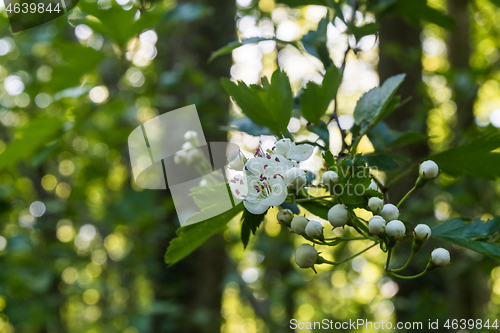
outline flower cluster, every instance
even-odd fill
[[[287,198],[292,190],[297,191],[301,189],[307,182],[306,174],[304,170],[300,169],[299,162],[307,159],[312,155],[314,147],[308,144],[303,144],[297,145],[289,139],[284,139],[277,141],[274,148],[266,151],[260,148],[256,150],[254,157],[247,160],[241,152],[235,152],[228,157],[228,164],[230,168],[241,172],[231,179],[229,184],[232,192],[235,197],[242,200],[246,209],[253,214],[261,214],[267,211],[269,207],[281,205]]]
[[[329,208],[327,216],[328,221],[333,228],[349,226],[354,228],[362,237],[348,238],[337,237],[326,239],[323,232],[324,226],[320,221],[309,220],[304,216],[295,215],[288,209],[281,209],[277,216],[277,220],[282,224],[289,227],[293,233],[300,235],[314,244],[302,244],[295,250],[295,261],[300,268],[310,268],[314,269],[314,265],[323,264],[336,265],[351,259],[367,250],[362,251],[354,256],[338,262],[333,262],[321,257],[315,247],[319,245],[334,246],[343,241],[358,240],[371,240],[375,242],[368,249],[378,244],[384,252],[387,252],[388,257],[386,269],[388,273],[401,278],[416,278],[437,267],[448,265],[450,261],[450,253],[445,249],[439,248],[432,251],[428,265],[422,273],[414,276],[402,276],[395,273],[405,269],[422,246],[431,237],[431,228],[425,224],[418,224],[413,229],[413,243],[411,256],[405,265],[397,269],[390,269],[390,258],[397,244],[407,236],[407,230],[412,228],[410,223],[400,219],[400,212],[399,208],[409,195],[429,181],[437,177],[439,173],[439,169],[436,163],[432,161],[425,161],[420,165],[419,176],[414,186],[402,200],[396,205],[389,203],[385,203],[382,195],[376,182],[372,180],[367,189],[378,193],[368,198],[366,210],[370,211],[373,215],[368,221],[361,220],[348,206],[343,203],[341,198],[333,196],[330,201],[333,205]],[[339,183],[339,176],[335,171],[329,170],[324,173],[321,180],[326,189]]]

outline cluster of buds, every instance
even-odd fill
[[[439,169],[436,163],[432,161],[425,161],[420,165],[419,176],[414,187],[397,206],[390,203],[385,203],[380,194],[369,198],[367,208],[373,215],[369,220],[367,225],[368,235],[357,229],[366,239],[374,240],[378,243],[385,244],[384,251],[388,251],[388,267],[390,260],[390,256],[397,243],[405,238],[409,223],[401,221],[399,206],[413,191],[423,186],[428,181],[437,177],[439,173]],[[277,219],[280,223],[289,227],[293,233],[300,235],[314,243],[313,245],[303,244],[298,247],[295,252],[295,261],[300,268],[314,268],[315,264],[332,263],[320,256],[314,245],[334,245],[325,240],[323,232],[324,227],[321,222],[309,220],[304,216],[295,216],[289,209],[283,209],[278,213]],[[356,216],[341,201],[329,209],[327,216],[329,222],[333,228],[342,227],[347,225],[355,227]],[[399,269],[392,270],[386,267],[391,274],[398,276],[395,272],[405,269],[416,252],[420,250],[424,244],[431,236],[431,228],[425,224],[419,224],[413,228],[413,239],[412,254],[406,265]],[[432,251],[428,265],[425,271],[416,277],[434,268],[450,264],[450,253],[445,249],[439,248]],[[334,171],[326,171],[323,175],[321,180],[324,186],[330,189],[339,183],[339,175]],[[379,192],[379,187],[376,182],[372,181],[368,189]]]
[[[184,137],[185,141],[183,145],[181,150],[177,151],[174,156],[174,160],[175,164],[179,165],[184,164],[189,165],[193,165],[200,161],[204,156],[201,150],[198,148],[199,144],[197,132],[191,130],[184,133]]]

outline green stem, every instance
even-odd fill
[[[389,270],[389,267],[392,254],[393,247],[390,247],[388,250],[387,260],[386,263],[386,268],[384,269]]]
[[[416,275],[412,276],[404,276],[396,274],[392,272],[388,272],[392,275],[398,278],[405,279],[415,279],[420,277],[424,275],[429,271],[427,269],[422,272]]]
[[[414,187],[407,192],[407,193],[400,201],[397,205],[397,208],[399,208],[402,203],[416,190],[416,186],[414,186]]]
[[[349,241],[360,240],[364,240],[367,238],[363,237],[356,237],[350,238],[338,237],[335,237],[331,238],[325,238],[325,240],[334,240]]]
[[[412,252],[409,258],[405,264],[400,268],[396,269],[389,269],[387,265],[387,269],[391,272],[398,272],[403,270],[406,269],[414,257],[416,253],[412,248]]]
[[[305,202],[319,200],[327,198],[333,198],[337,196],[331,195],[328,196],[323,196],[307,198],[297,199],[296,198],[295,202]]]
[[[325,259],[323,259],[323,263],[325,263],[333,265],[338,265],[348,261],[360,255],[377,245],[378,244],[377,242],[367,248],[349,257],[340,261],[336,262],[329,261]]]

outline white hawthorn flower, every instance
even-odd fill
[[[290,225],[290,223],[292,220],[294,216],[293,212],[289,209],[284,209],[280,211],[279,211],[277,215],[277,221],[285,225]]]
[[[323,226],[320,222],[311,220],[312,221],[309,221],[305,228],[305,231],[306,235],[312,238],[319,238],[323,233]]]
[[[383,208],[384,206],[384,201],[381,199],[377,197],[371,197],[368,201],[368,206],[369,210],[375,214],[379,214]]]
[[[286,200],[288,193],[287,184],[284,178],[285,172],[296,165],[282,155],[274,154],[260,154],[263,155],[251,159],[247,161],[244,167],[245,176],[239,175],[232,178],[229,184],[234,196],[239,199],[243,199],[244,206],[251,214],[263,214],[270,206],[279,206]]]
[[[340,227],[346,224],[348,220],[348,211],[345,205],[341,204],[338,204],[334,206],[328,211],[328,219],[330,223],[333,227]]]
[[[293,167],[285,172],[284,176],[284,180],[288,187],[292,189],[299,189],[304,186],[307,182],[306,174],[305,171],[297,167]]]
[[[393,220],[389,222],[388,222],[385,228],[386,234],[393,239],[399,240],[400,239],[404,238],[406,230],[404,223],[398,220]]]
[[[371,218],[370,219],[368,224],[369,232],[376,235],[380,235],[384,233],[386,226],[386,221],[380,216],[376,215]]]
[[[431,235],[431,230],[429,226],[425,224],[418,224],[414,229],[414,235],[415,239],[426,242],[430,237]]]
[[[423,162],[420,164],[420,175],[424,177],[425,179],[429,180],[437,177],[437,176],[439,172],[439,168],[437,164],[433,161],[432,160],[428,160]]]
[[[174,163],[178,165],[181,164],[185,163],[186,161],[187,156],[187,152],[183,150],[180,150],[176,152],[174,156]]]
[[[397,207],[395,205],[391,204],[385,204],[380,212],[380,215],[387,221],[395,220],[399,218],[399,211]]]
[[[292,232],[302,235],[305,234],[305,229],[307,225],[309,222],[309,220],[303,216],[294,216],[292,220],[290,225]]]
[[[185,132],[184,137],[185,140],[189,142],[196,142],[198,137],[197,132],[192,130],[188,130],[190,131]]]
[[[295,252],[295,260],[298,266],[302,268],[309,268],[313,266],[315,264],[318,257],[318,253],[314,247],[308,244],[303,244],[298,247],[297,248]]]
[[[336,172],[332,171],[327,171],[323,174],[322,179],[322,183],[326,186],[330,186],[333,184],[337,184],[339,180],[338,174]]]
[[[378,191],[379,189],[377,183],[375,181],[371,180],[371,182],[368,188],[370,190]]]
[[[314,148],[311,144],[303,144],[297,145],[290,139],[286,138],[277,141],[275,147],[275,152],[289,159],[297,161],[303,161],[307,159],[312,155]]]
[[[228,163],[228,165],[231,169],[239,171],[242,171],[245,164],[247,160],[244,155],[239,151],[237,151],[230,154],[227,159]]]
[[[450,262],[450,255],[449,251],[443,248],[438,248],[434,250],[433,250],[431,254],[431,261],[434,265],[442,267],[448,265]]]

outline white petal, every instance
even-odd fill
[[[262,205],[273,206],[277,206],[281,205],[286,199],[288,194],[287,186],[286,188],[284,181],[281,181],[281,182],[273,184],[271,190],[272,188],[272,194],[267,198],[261,201]]]
[[[246,200],[243,201],[245,207],[250,213],[255,214],[262,214],[270,207],[265,205],[264,205],[260,202],[250,202]]]
[[[282,139],[276,142],[276,147],[275,151],[276,153],[287,157],[292,147],[292,143],[290,139],[286,138],[284,139]]]
[[[298,161],[304,161],[308,159],[312,154],[315,147],[309,144],[301,144],[292,148],[290,153],[287,157],[290,159]]]
[[[289,169],[284,175],[284,181],[287,185],[291,184],[294,180],[298,178],[298,177],[305,176],[305,172],[302,170],[296,167]]]

